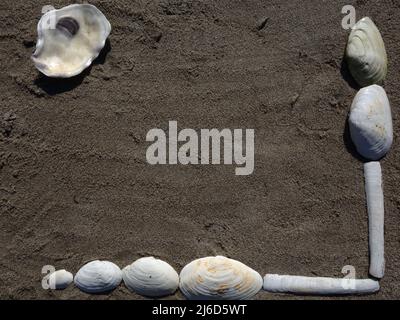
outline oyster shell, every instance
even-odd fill
[[[184,267],[180,274],[180,289],[187,298],[191,300],[246,300],[251,298],[261,290],[263,284],[263,280],[260,274],[238,261],[221,256],[215,257],[207,257],[195,260]]]
[[[49,11],[43,15],[38,24],[38,39],[35,52],[32,56],[35,65],[38,70],[49,77],[68,78],[79,74],[85,69],[90,66],[94,59],[96,59],[103,48],[111,31],[111,25],[101,11],[94,6],[89,4],[73,4],[58,10],[53,10]],[[54,26],[48,23],[54,19]]]
[[[156,259],[153,257],[146,257],[137,260],[123,269],[123,280],[128,289],[141,295],[151,297],[160,297],[172,294],[178,289],[179,283],[179,276],[172,266],[162,260]]]
[[[374,84],[380,84],[385,79],[387,72],[387,55],[384,43],[381,35],[378,29],[374,23],[369,17],[365,17],[358,22],[352,29],[351,33],[350,33],[346,50],[346,56],[349,68],[352,75],[359,85],[363,87]]]
[[[119,267],[113,263],[108,261],[102,261],[96,260],[86,264],[79,270],[75,276],[74,281],[75,285],[81,290],[88,293],[103,293],[111,291],[115,289],[120,283],[122,279],[122,273]]]
[[[58,270],[50,274],[49,279],[49,284],[51,289],[55,289],[60,290],[66,289],[72,282],[73,280],[73,274],[63,269],[62,270]]]
[[[393,128],[390,103],[384,89],[376,84],[362,89],[358,92],[352,104],[349,119],[349,124],[351,137],[358,152],[364,157],[370,160],[378,160],[384,156],[390,150],[393,140]]]

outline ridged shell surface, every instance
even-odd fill
[[[122,270],[124,283],[130,290],[144,296],[153,297],[160,297],[173,294],[178,289],[179,283],[179,276],[172,266],[162,260],[156,259],[153,257],[145,257],[137,260]]]
[[[64,289],[68,287],[73,281],[73,274],[63,269],[62,270],[58,270],[50,274],[49,279],[49,284],[51,289],[63,290]]]
[[[349,119],[349,125],[351,137],[356,148],[360,155],[369,160],[378,160],[384,156],[390,150],[393,140],[393,128],[390,103],[384,89],[376,84],[362,89],[358,92],[352,104]]]
[[[221,256],[214,257],[206,257],[191,262],[183,268],[180,274],[180,289],[186,297],[191,300],[246,300],[250,299],[260,291],[263,284],[263,280],[260,274],[242,263],[238,261]]]
[[[111,25],[102,12],[93,5],[85,4],[73,4],[57,10],[53,10],[49,11],[43,15],[38,24],[38,39],[35,52],[32,56],[35,65],[38,70],[49,77],[68,78],[77,75],[90,66],[94,59],[96,59],[103,48],[111,31]]]
[[[114,290],[120,283],[122,279],[122,272],[118,266],[111,262],[107,261],[102,261],[96,260],[86,264],[79,270],[75,276],[74,281],[75,285],[81,290],[88,293],[105,293]]]
[[[349,36],[346,52],[346,57],[351,74],[360,86],[364,87],[369,85],[382,83],[386,76],[387,72],[387,55],[383,39],[378,29],[374,23],[370,18],[366,17],[358,22],[353,28]]]

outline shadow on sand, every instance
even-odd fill
[[[93,65],[100,65],[104,64],[108,54],[111,50],[111,45],[109,40],[107,40],[105,46],[98,56],[93,62],[91,66],[86,69],[80,74],[74,77],[70,78],[51,78],[44,75],[40,73],[36,79],[35,78],[34,84],[40,88],[45,92],[51,96],[70,91],[79,86],[90,73]]]
[[[343,141],[347,151],[356,159],[361,162],[368,162],[368,160],[363,157],[358,153],[354,144],[351,138],[349,123],[349,116],[347,116],[346,120],[345,127],[343,135]]]

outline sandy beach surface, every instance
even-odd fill
[[[90,296],[71,286],[64,291],[42,290],[42,266],[52,265],[75,273],[86,261],[105,258],[123,267],[142,256],[154,256],[169,262],[178,272],[191,260],[210,255],[224,255],[241,261],[259,272],[311,276],[343,277],[342,267],[355,266],[358,278],[368,277],[368,225],[364,191],[363,166],[350,141],[346,121],[352,100],[358,89],[342,61],[349,31],[342,28],[342,7],[349,3],[357,9],[357,20],[369,15],[380,29],[388,51],[389,69],[385,87],[392,105],[395,139],[391,152],[382,162],[385,196],[386,274],[379,293],[361,299],[400,299],[400,147],[399,143],[400,121],[400,1],[246,0],[193,1],[173,0],[91,0],[107,16],[113,28],[106,47],[95,63],[80,76],[65,80],[53,80],[40,75],[29,58],[35,47],[40,9],[50,1],[2,0],[0,4],[0,248],[0,299],[144,299],[122,285],[111,294]],[[233,165],[169,165],[151,166],[146,161],[146,133],[153,128],[167,129],[169,120],[177,120],[179,128],[255,129],[255,170],[251,176],[235,176]],[[260,292],[255,299],[313,299],[318,297],[301,297]],[[73,2],[54,0],[51,4],[58,8]],[[180,292],[166,299],[184,299]]]

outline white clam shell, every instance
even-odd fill
[[[380,84],[385,79],[387,72],[387,55],[384,43],[381,35],[378,29],[374,23],[370,18],[366,17],[358,22],[352,29],[351,33],[350,33],[346,50],[346,57],[350,71],[354,78],[360,86],[366,86],[374,84]]]
[[[280,293],[307,294],[305,295],[337,295],[360,294],[370,294],[379,291],[380,287],[379,282],[369,279],[345,279],[318,277],[310,277],[285,275],[267,274],[264,278],[264,290],[269,292]]]
[[[179,276],[172,266],[162,260],[156,259],[153,257],[145,257],[137,260],[123,269],[123,279],[126,286],[132,291],[144,296],[153,297],[160,297],[172,294],[178,289],[179,283]]]
[[[79,270],[75,276],[74,281],[75,285],[81,290],[88,293],[105,293],[113,290],[119,285],[122,280],[122,272],[118,266],[111,262],[107,261],[102,261],[96,260],[86,264]]]
[[[55,289],[60,290],[66,289],[72,282],[73,280],[73,274],[63,269],[62,270],[58,270],[50,274],[49,279],[49,284],[51,289]]]
[[[388,98],[384,89],[376,84],[362,89],[357,94],[352,104],[349,119],[349,124],[351,136],[355,146],[360,155],[370,160],[378,160],[384,156],[390,150],[393,140],[393,130],[391,110],[390,104]]]
[[[384,246],[384,197],[382,185],[382,172],[380,162],[369,162],[364,164],[365,188],[368,213],[370,262],[369,274],[376,278],[383,278],[385,269]]]
[[[90,66],[94,59],[96,59],[103,48],[111,31],[111,25],[104,15],[95,6],[88,4],[73,4],[58,10],[49,11],[43,15],[38,24],[38,39],[35,52],[32,58],[37,69],[44,74],[50,77],[67,78],[75,76],[79,74],[85,69]],[[75,35],[73,35],[65,31],[67,29],[59,27],[59,22],[66,18],[72,18],[80,26]]]
[[[195,260],[190,263],[183,268],[180,274],[180,289],[187,298],[191,300],[249,300],[261,290],[263,283],[261,275],[249,267],[238,261],[221,256],[216,257],[207,257]]]

